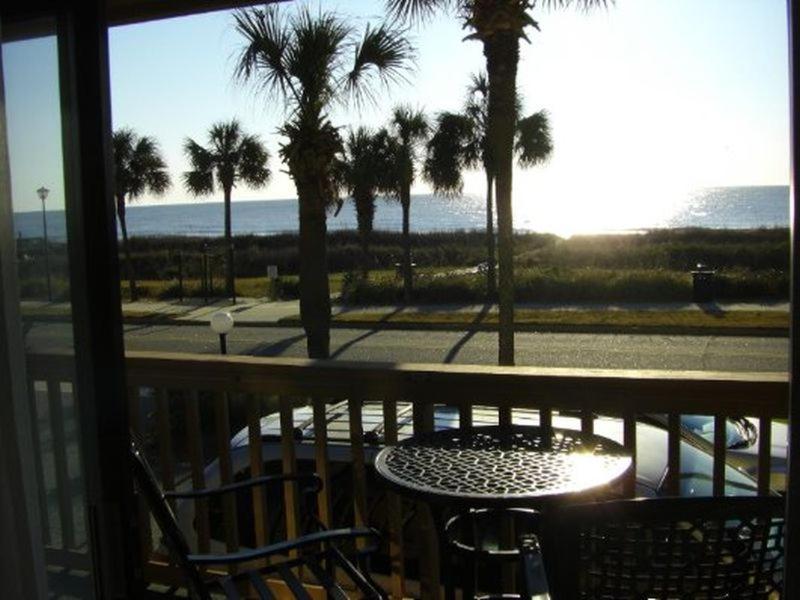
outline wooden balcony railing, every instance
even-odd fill
[[[645,414],[666,415],[668,474],[664,485],[667,493],[678,494],[681,455],[681,414],[713,416],[714,420],[712,488],[715,495],[725,494],[726,417],[747,415],[759,423],[757,487],[760,493],[769,493],[773,419],[787,418],[788,383],[786,374],[699,372],[634,371],[440,365],[417,365],[133,352],[127,354],[132,429],[153,441],[155,463],[164,489],[205,487],[206,466],[216,458],[221,483],[229,483],[235,477],[231,446],[233,410],[235,429],[247,427],[250,475],[259,476],[264,470],[263,444],[280,444],[280,468],[285,472],[297,470],[297,433],[294,410],[299,406],[310,406],[314,468],[325,484],[317,499],[318,517],[329,525],[334,519],[331,491],[329,408],[334,403],[346,408],[351,471],[352,525],[368,524],[368,448],[376,443],[395,443],[404,426],[398,419],[398,404],[410,404],[415,431],[432,430],[434,423],[434,404],[455,406],[462,425],[472,424],[476,406],[493,408],[500,423],[511,423],[519,408],[535,412],[542,426],[551,426],[555,412],[576,414],[582,430],[592,431],[597,414],[621,419],[624,442],[635,458],[637,418]],[[57,510],[42,511],[59,522],[46,524],[44,529],[61,533],[47,538],[50,545],[65,551],[76,547],[74,498],[60,490],[69,489],[63,415],[71,378],[71,360],[52,356],[31,356],[28,363],[35,408],[48,407],[46,420],[38,412],[39,430],[46,431],[55,472]],[[384,500],[390,572],[386,584],[394,597],[409,593],[404,572],[404,504],[390,492]],[[197,505],[194,522],[201,551],[219,538],[232,550],[239,545],[236,509],[232,502],[222,507],[222,538],[213,535],[208,506]],[[142,550],[152,563],[151,576],[175,580],[154,546],[149,516],[141,512]],[[269,499],[257,490],[252,496],[253,540],[262,544],[269,534]],[[292,484],[283,489],[284,527],[290,537],[300,531],[299,500]],[[362,408],[366,402],[383,406],[380,441],[365,435]],[[279,433],[274,441],[262,440],[261,421],[267,411],[278,411]],[[436,586],[436,562],[421,561],[427,568],[427,585]],[[43,484],[43,461],[38,462]],[[152,404],[152,412],[142,410]]]

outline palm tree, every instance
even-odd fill
[[[449,11],[456,14],[473,33],[466,38],[482,41],[489,83],[488,115],[489,146],[495,166],[498,231],[499,285],[499,364],[514,365],[514,300],[512,186],[513,160],[516,124],[516,78],[519,59],[519,38],[527,39],[526,30],[529,26],[538,29],[538,23],[529,15],[529,10],[539,7],[554,8],[577,6],[587,9],[594,6],[605,6],[614,0],[386,0],[389,13],[403,20],[423,20],[438,11]]]
[[[114,132],[112,138],[114,169],[114,194],[117,217],[122,234],[127,278],[129,282],[130,297],[132,301],[138,300],[138,295],[129,244],[126,219],[126,202],[131,202],[148,191],[153,194],[161,195],[170,187],[171,181],[156,141],[149,136],[140,136],[131,129],[125,128]]]
[[[441,113],[437,119],[436,131],[429,142],[425,168],[426,178],[433,183],[435,193],[446,196],[459,195],[463,189],[462,170],[483,166],[486,182],[487,286],[487,295],[493,298],[496,294],[494,215],[493,198],[495,174],[488,142],[487,122],[488,118],[488,82],[484,73],[472,76],[463,113]],[[517,121],[515,136],[515,149],[518,165],[524,168],[534,166],[546,160],[552,152],[552,143],[547,112],[540,111]],[[521,112],[521,99],[517,99],[517,113]]]
[[[408,106],[399,106],[394,109],[390,125],[393,142],[394,163],[392,169],[386,173],[388,180],[388,191],[400,201],[402,209],[402,228],[403,250],[402,264],[404,299],[407,303],[411,301],[413,282],[410,233],[410,190],[415,178],[415,163],[418,157],[418,150],[427,138],[430,127],[427,119],[422,111]]]
[[[368,276],[370,264],[369,245],[374,219],[376,196],[387,187],[386,174],[392,167],[391,161],[394,157],[390,155],[389,133],[384,129],[374,132],[362,126],[350,131],[344,145],[344,155],[339,164],[338,177],[344,190],[352,197],[355,205],[359,237],[361,248],[361,270],[364,277]]]
[[[243,182],[253,188],[265,187],[272,175],[268,167],[269,154],[258,136],[244,133],[239,122],[235,120],[216,123],[208,130],[208,147],[204,147],[190,138],[185,139],[184,150],[193,169],[183,174],[184,184],[188,191],[196,196],[214,193],[215,186],[222,189],[224,201],[224,230],[227,260],[226,281],[226,291],[229,296],[234,297],[235,275],[233,265],[234,256],[231,219],[231,192],[238,182]]]
[[[386,85],[404,76],[413,56],[413,50],[402,31],[385,25],[376,26],[368,25],[360,35],[333,13],[321,11],[315,16],[306,8],[300,8],[293,16],[284,17],[275,6],[241,10],[235,12],[235,24],[245,43],[237,62],[236,75],[242,81],[256,80],[263,90],[281,101],[288,111],[287,120],[279,132],[288,139],[280,148],[280,153],[296,186],[299,204],[300,305],[302,323],[306,333],[308,353],[311,358],[329,357],[330,297],[327,265],[326,210],[339,200],[334,166],[344,147],[338,129],[330,122],[329,111],[333,104],[359,103],[371,99],[376,80]]]

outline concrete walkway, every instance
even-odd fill
[[[283,319],[299,315],[299,301],[282,301],[266,302],[261,299],[239,298],[234,306],[228,299],[205,305],[199,300],[171,301],[140,301],[122,303],[123,313],[126,321],[166,320],[181,324],[208,324],[213,313],[222,310],[230,311],[238,323],[252,326],[276,324]],[[692,311],[718,313],[742,310],[788,312],[790,307],[789,302],[741,302],[737,303],[715,303],[699,305],[694,303],[577,303],[570,304],[540,303],[517,303],[517,309],[557,310],[662,311]],[[473,313],[497,311],[497,304],[462,304],[362,306],[345,306],[334,304],[332,308],[333,315],[351,312],[404,313],[456,312]],[[22,301],[23,316],[28,318],[63,320],[70,316],[69,304],[38,301]]]

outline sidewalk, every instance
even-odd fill
[[[299,314],[299,301],[287,301],[265,302],[250,298],[238,298],[235,306],[228,299],[207,304],[194,299],[187,299],[182,302],[174,301],[150,301],[122,302],[123,317],[126,323],[163,322],[174,324],[209,324],[211,315],[222,309],[231,312],[236,322],[253,326],[276,324],[282,319]],[[70,311],[68,303],[49,303],[45,301],[22,301],[22,317],[35,318],[45,320],[64,320],[69,318]]]
[[[518,303],[517,307],[517,331],[534,331],[602,333],[628,332],[739,335],[788,335],[789,302],[767,303],[715,303],[700,305],[693,303],[583,303],[565,304],[543,303]],[[333,327],[373,329],[479,330],[496,331],[497,304],[453,304],[431,305],[344,306],[333,304]],[[208,325],[212,314],[220,310],[230,311],[238,325],[257,327],[299,327],[299,300],[267,302],[250,298],[239,298],[234,306],[227,299],[206,305],[199,300],[125,302],[122,307],[126,324]],[[43,321],[69,321],[69,304],[35,301],[22,301],[23,317]],[[655,323],[649,323],[651,311]]]

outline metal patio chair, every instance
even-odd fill
[[[293,595],[300,600],[311,600],[311,595],[296,574],[300,570],[313,576],[315,581],[311,582],[325,589],[328,597],[341,600],[351,597],[337,580],[337,575],[344,574],[358,591],[361,598],[384,599],[387,594],[336,547],[339,543],[360,538],[376,542],[379,538],[378,532],[371,528],[323,529],[289,540],[281,541],[258,548],[244,549],[224,554],[193,554],[179,526],[168,500],[186,498],[195,500],[217,496],[278,482],[295,481],[301,486],[301,491],[318,492],[323,484],[316,474],[279,475],[259,477],[214,488],[184,492],[162,492],[153,472],[136,442],[132,440],[130,454],[133,473],[138,491],[144,498],[163,535],[163,542],[175,563],[185,575],[187,587],[192,597],[207,600],[221,592],[226,598],[238,600],[244,596],[243,590],[249,587],[261,600],[272,600],[277,596],[265,582],[265,577],[282,581]],[[243,564],[239,572],[210,579],[204,569]],[[248,563],[269,558],[268,566],[255,570]],[[298,556],[290,557],[290,551]]]
[[[706,497],[627,500],[567,506],[555,510],[546,520],[544,556],[553,595],[556,600],[587,599],[599,600],[648,599],[756,599],[779,598],[783,579],[784,559],[784,500],[779,497]]]

